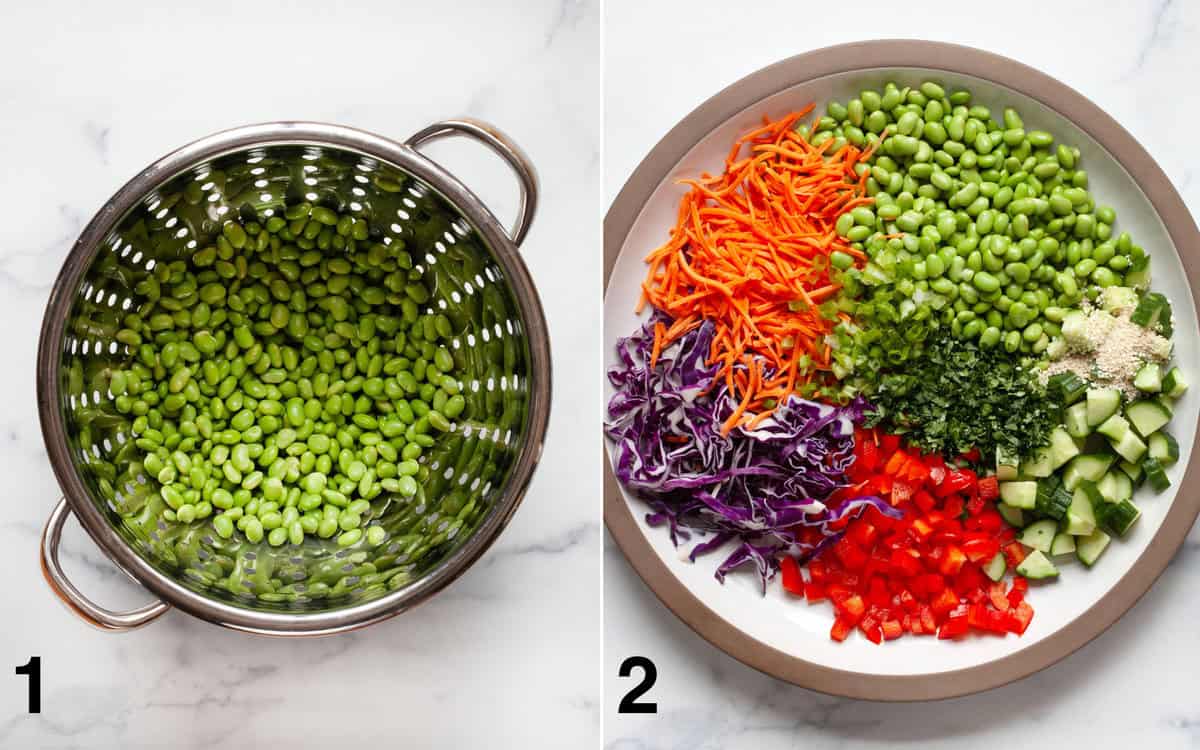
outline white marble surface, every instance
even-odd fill
[[[1200,745],[1200,636],[1194,626],[1200,609],[1194,591],[1200,572],[1200,532],[1193,531],[1188,544],[1143,601],[1104,635],[1058,665],[1021,682],[977,696],[930,704],[892,705],[840,699],[789,686],[746,667],[708,645],[665,609],[634,573],[610,539],[605,541],[605,745],[613,750],[693,750],[888,747],[1011,747],[1060,742],[1067,746],[1183,748]],[[1103,106],[1139,138],[1176,184],[1194,213],[1200,208],[1200,160],[1189,123],[1200,114],[1193,76],[1200,62],[1200,5],[1178,1],[1113,3],[1013,1],[989,8],[972,4],[894,3],[866,0],[818,14],[815,6],[775,0],[746,3],[744,9],[710,0],[643,2],[607,0],[605,11],[605,199],[611,201],[637,163],[669,128],[709,96],[752,71],[791,55],[832,44],[875,37],[920,37],[967,44],[1011,56],[1053,75]],[[631,653],[648,656],[658,664],[658,682],[647,697],[659,703],[656,715],[619,716],[615,706],[636,680],[618,678],[618,664]]]
[[[600,198],[600,6],[587,0],[380,2],[209,3],[192,8],[130,2],[10,4],[0,11],[0,200],[0,302],[7,367],[0,369],[0,473],[8,486],[0,528],[0,560],[6,592],[0,620],[0,748],[303,747],[342,746],[581,748],[597,746],[600,733],[600,575],[599,474],[590,438],[584,451],[572,437],[595,431],[600,295],[580,294],[576,278],[598,278]],[[58,492],[44,449],[34,404],[34,359],[41,312],[61,262],[82,225],[118,186],[149,162],[184,142],[239,123],[294,118],[334,121],[401,138],[436,119],[466,114],[492,120],[528,150],[541,172],[543,202],[524,251],[549,316],[556,368],[554,409],[543,462],[512,525],[485,558],[447,591],[409,614],[351,635],[315,640],[277,640],[232,633],[174,612],[138,632],[114,636],[89,629],[57,602],[40,578],[36,553],[38,535]],[[135,605],[145,596],[114,570],[72,521],[64,542],[64,563],[81,588],[109,607]],[[515,209],[515,184],[503,164],[471,144],[438,144],[433,152],[475,189],[507,224]],[[35,653],[43,658],[42,714],[25,715],[25,681],[11,671]]]

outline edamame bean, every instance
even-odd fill
[[[130,448],[145,452],[139,459],[147,476],[159,481],[165,520],[187,524],[210,517],[216,535],[227,540],[239,529],[250,543],[301,544],[308,533],[330,539],[351,526],[361,534],[361,521],[387,478],[402,495],[415,496],[430,473],[415,460],[467,409],[452,349],[435,342],[451,340],[456,330],[448,314],[422,313],[431,291],[402,242],[368,242],[371,227],[360,218],[321,205],[295,204],[259,221],[229,218],[188,257],[160,265],[137,284],[137,293],[157,305],[153,313],[126,315],[115,338],[132,349],[132,365],[105,372],[103,380],[118,412],[134,418]],[[869,232],[875,230],[875,209],[861,205],[855,212]],[[411,462],[410,473],[398,479],[398,461]],[[328,509],[335,510],[333,529],[323,523]],[[833,114],[849,116],[850,108],[831,107]],[[406,440],[408,424],[421,429]],[[822,127],[835,137],[836,122]],[[420,415],[405,400],[420,404]]]

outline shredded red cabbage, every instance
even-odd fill
[[[741,542],[715,572],[721,582],[729,571],[748,563],[756,566],[764,589],[777,570],[779,554],[793,554],[805,562],[841,536],[828,525],[870,506],[893,518],[902,514],[877,496],[860,497],[828,508],[825,501],[848,482],[844,472],[853,461],[853,429],[870,407],[861,397],[843,408],[791,397],[753,429],[737,427],[724,437],[719,428],[738,406],[724,382],[713,383],[718,366],[706,363],[715,327],[708,321],[662,351],[654,368],[648,366],[657,316],[617,345],[620,363],[608,372],[616,393],[609,402],[606,433],[614,442],[616,477],[652,508],[645,518],[652,525],[667,524],[674,544],[690,539],[692,530],[714,535],[691,549],[691,560],[733,541]],[[824,535],[816,545],[801,539],[799,530],[816,527]]]

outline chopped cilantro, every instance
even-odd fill
[[[953,456],[977,447],[984,456],[993,456],[998,447],[1009,453],[1026,457],[1047,443],[1049,433],[1060,417],[1057,405],[1046,394],[1035,373],[1021,363],[1018,355],[1008,353],[1001,348],[983,349],[974,342],[959,340],[944,331],[931,336],[920,354],[907,360],[902,369],[883,372],[868,396],[877,409],[867,420],[870,425],[881,424],[891,432],[905,434],[920,447]]]

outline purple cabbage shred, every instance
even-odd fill
[[[731,570],[750,563],[757,570],[764,590],[778,568],[778,556],[789,553],[805,563],[841,537],[828,525],[870,506],[893,518],[902,514],[877,496],[859,497],[830,507],[825,503],[836,490],[848,484],[845,471],[853,461],[854,430],[871,406],[860,397],[842,408],[792,396],[752,430],[737,426],[725,437],[719,429],[738,406],[724,381],[713,383],[719,366],[706,363],[715,329],[709,321],[663,349],[654,368],[649,367],[655,322],[666,319],[658,315],[617,345],[619,363],[607,373],[616,391],[609,403],[606,433],[614,442],[614,469],[619,480],[649,506],[648,524],[667,525],[674,545],[690,540],[692,531],[713,535],[690,549],[690,560],[737,541],[734,551],[718,566],[715,576],[721,582]],[[824,535],[816,545],[800,539],[798,529],[816,527]]]

